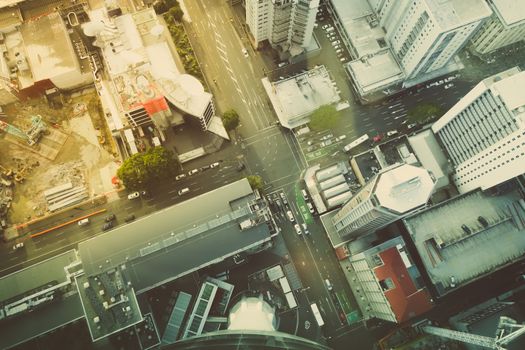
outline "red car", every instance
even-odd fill
[[[373,140],[374,142],[378,142],[382,140],[383,136],[379,134],[375,136],[374,135]]]

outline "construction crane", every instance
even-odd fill
[[[505,316],[500,316],[495,338],[490,337],[442,328],[430,325],[429,323],[423,324],[418,326],[419,329],[428,334],[439,336],[490,349],[501,350],[505,350],[507,345],[512,341],[525,333],[525,325],[519,324],[513,319]]]
[[[1,130],[24,140],[31,146],[37,143],[42,134],[46,132],[47,128],[46,124],[42,119],[40,115],[36,115],[31,117],[31,125],[28,130],[24,132],[24,131],[12,125],[2,121],[0,121],[0,130]]]

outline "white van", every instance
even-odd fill
[[[180,190],[179,189],[178,194],[179,196],[187,193],[190,191],[189,188],[184,188]]]
[[[78,225],[80,226],[84,226],[88,224],[89,224],[90,220],[89,222],[89,218],[85,218],[83,219],[78,221]]]

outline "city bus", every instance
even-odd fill
[[[316,303],[313,303],[310,305],[315,318],[318,325],[321,327],[324,325],[324,321],[319,311],[318,307]]]
[[[369,136],[366,134],[364,134],[364,135],[355,140],[347,145],[343,148],[345,152],[348,152],[356,147],[369,140]]]

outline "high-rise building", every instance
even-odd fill
[[[525,39],[525,1],[521,0],[490,0],[488,2],[493,11],[492,16],[486,21],[482,25],[472,38],[472,48],[480,54],[486,54],[505,46],[512,44]]]
[[[250,31],[254,45],[258,47],[262,42],[267,41],[282,54],[285,53],[294,56],[303,52],[305,47],[307,47],[311,40],[317,12],[319,4],[319,0],[246,0],[246,21]]]
[[[479,188],[486,189],[525,173],[525,96],[523,92],[525,88],[525,72],[520,72],[518,68],[514,68],[485,79],[477,85],[433,125],[432,129],[447,152],[455,170],[452,178],[461,194]]]
[[[418,1],[406,0],[369,0],[370,4],[377,14],[380,24],[386,30],[386,38],[399,62],[403,68],[408,79],[434,71],[444,67],[466,43],[471,37],[483,20],[491,15],[491,9],[484,0],[422,0]]]
[[[426,205],[434,189],[435,181],[431,174],[426,169],[406,164],[396,164],[383,170],[374,178],[364,186],[339,210],[335,214],[329,213],[322,220],[333,246],[337,247],[348,241],[353,240],[367,233],[373,232],[393,222]]]

